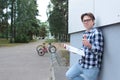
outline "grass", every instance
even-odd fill
[[[46,39],[45,42],[48,43],[52,43],[57,41],[54,39]]]
[[[65,57],[66,62],[66,66],[69,66],[69,60],[70,56],[68,51],[66,50],[60,50],[61,55],[64,59]]]
[[[26,44],[24,43],[10,43],[9,40],[2,38],[0,38],[0,47],[9,47],[18,45],[22,44]],[[33,41],[32,40],[32,42],[33,42]]]
[[[67,67],[68,65],[69,67],[69,57],[70,59],[69,51],[65,50],[64,47],[64,43],[58,42],[54,42],[53,45],[55,45],[58,51],[58,52],[61,56],[62,57],[64,58],[66,62],[65,61]],[[65,42],[65,44],[69,44],[69,42]]]

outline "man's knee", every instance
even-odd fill
[[[66,76],[68,80],[72,80],[72,75],[68,72],[66,72]]]

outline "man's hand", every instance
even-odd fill
[[[84,35],[82,42],[84,46],[89,47],[87,48],[92,48],[92,46],[87,39],[87,37],[88,36]]]

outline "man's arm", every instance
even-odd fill
[[[94,41],[94,43],[93,43],[91,48],[92,52],[96,54],[102,52],[103,50],[103,35],[101,31],[99,31],[95,33],[93,37]]]

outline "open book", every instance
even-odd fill
[[[76,48],[70,45],[64,44],[64,48],[69,51],[73,53],[76,53],[82,56],[85,56],[84,51],[84,50]]]

